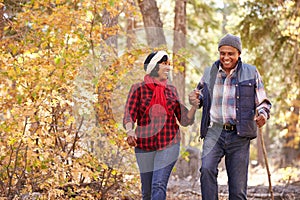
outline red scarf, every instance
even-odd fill
[[[148,114],[150,109],[151,111],[151,115],[156,116],[160,116],[168,114],[168,110],[166,104],[166,98],[164,93],[165,87],[166,89],[167,80],[163,81],[159,81],[155,79],[148,75],[147,74],[144,78],[144,80],[147,86],[148,87],[153,91],[153,95],[149,106],[146,110],[147,115]]]

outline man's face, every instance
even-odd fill
[[[239,57],[240,55],[239,51],[235,48],[231,46],[221,46],[219,49],[220,61],[222,65],[222,67],[226,72],[230,72],[231,69],[235,68],[236,65]]]

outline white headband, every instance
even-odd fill
[[[150,74],[151,72],[155,67],[158,61],[159,62],[163,57],[164,56],[166,55],[167,56],[169,55],[164,51],[158,51],[150,61],[148,65],[147,66],[146,74]]]

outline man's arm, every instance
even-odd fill
[[[259,128],[263,126],[270,117],[271,102],[269,100],[266,95],[265,88],[264,90],[264,85],[262,81],[262,79],[258,71],[256,71],[256,91],[255,95],[256,105],[256,115],[255,120]]]

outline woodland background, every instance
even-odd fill
[[[273,175],[279,176],[275,184],[286,186],[300,181],[299,169],[300,165],[300,67],[299,63],[300,49],[300,0],[254,0],[248,1],[226,0],[222,1],[206,0],[126,0],[1,0],[0,7],[0,100],[0,196],[4,199],[134,199],[140,198],[139,178],[136,167],[133,151],[124,140],[125,135],[122,125],[124,105],[131,84],[142,79],[144,57],[153,50],[166,49],[172,56],[174,70],[170,79],[177,87],[183,100],[187,105],[186,96],[197,84],[205,67],[211,65],[214,60],[218,58],[217,42],[227,32],[239,35],[243,43],[242,59],[246,62],[257,66],[263,78],[267,93],[273,104],[271,118],[264,128],[260,130],[264,137],[270,167]],[[201,142],[198,141],[201,112],[197,112],[195,124],[187,128],[182,128],[182,158],[189,162],[188,148],[201,150]],[[264,169],[265,164],[259,139],[252,141],[251,154],[251,168],[258,167]]]

